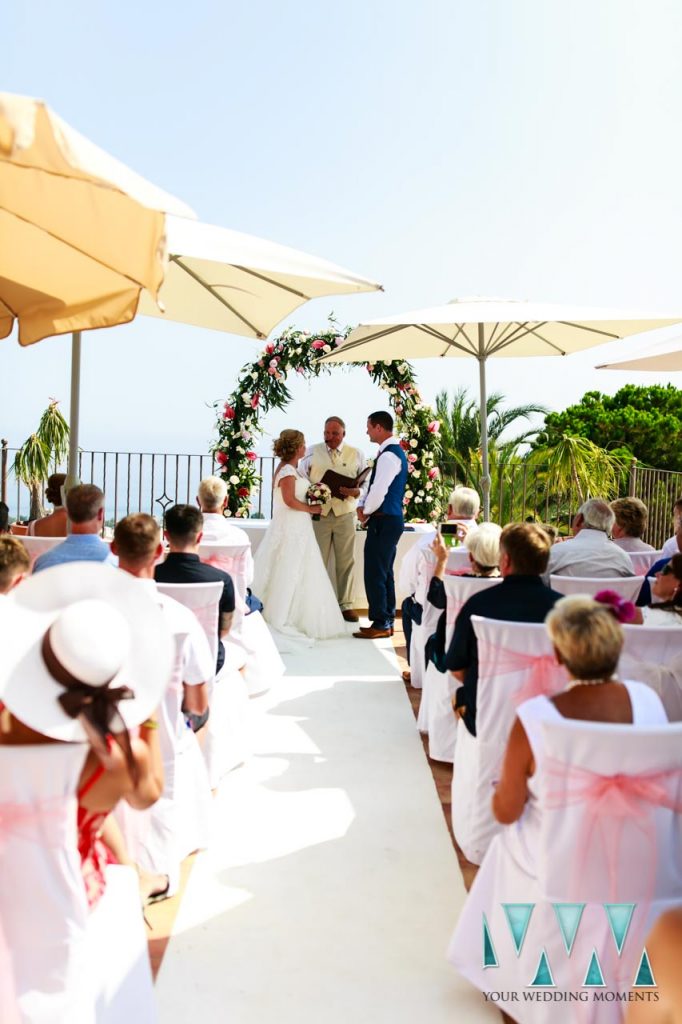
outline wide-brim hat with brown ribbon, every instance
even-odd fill
[[[68,704],[75,692],[86,690],[96,701],[105,689],[111,691],[124,726],[131,728],[140,724],[154,712],[164,695],[172,671],[173,642],[160,605],[140,582],[126,573],[100,563],[76,562],[53,567],[23,581],[0,606],[0,700],[15,717],[33,730],[56,740],[81,743],[89,738],[80,718],[68,713]]]

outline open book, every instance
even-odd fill
[[[345,496],[341,494],[340,489],[342,487],[350,488],[354,489],[362,485],[371,472],[371,467],[366,467],[357,477],[351,477],[343,475],[332,470],[327,470],[322,478],[320,482],[329,487],[333,498],[337,498],[341,500],[345,500]]]

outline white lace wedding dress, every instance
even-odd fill
[[[285,465],[277,474],[274,485],[273,518],[255,554],[253,590],[263,602],[265,619],[274,632],[302,640],[327,639],[348,634],[349,630],[342,616],[313,531],[311,515],[288,507],[283,500],[279,484],[286,477],[295,476],[295,498],[305,503],[309,482],[293,466]]]

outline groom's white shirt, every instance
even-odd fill
[[[379,455],[389,446],[399,444],[399,440],[394,436],[390,436],[379,446],[374,481],[364,497],[359,500],[359,507],[363,508],[366,515],[370,515],[380,507],[385,498],[391,483],[401,470],[402,466],[401,460],[393,452],[388,452],[379,459]]]

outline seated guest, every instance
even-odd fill
[[[538,524],[509,524],[503,529],[499,540],[500,556],[499,569],[503,580],[501,584],[474,595],[466,601],[458,615],[453,635],[446,657],[446,667],[461,684],[455,695],[455,711],[464,721],[469,731],[475,736],[476,695],[478,676],[478,647],[471,619],[476,614],[490,619],[523,622],[542,622],[561,595],[543,584],[542,574],[546,572],[551,546],[547,535]]]
[[[615,522],[612,529],[612,536],[615,543],[624,550],[629,552],[648,551],[655,550],[652,545],[646,543],[641,539],[646,529],[648,513],[647,507],[640,499],[632,497],[615,499],[610,505],[615,517]]]
[[[24,546],[18,538],[3,534],[0,538],[0,595],[8,594],[13,588],[23,580],[30,570],[30,559]]]
[[[485,522],[477,526],[475,530],[467,533],[463,544],[468,549],[471,571],[461,575],[477,577],[497,577],[501,574],[499,569],[500,551],[500,537],[503,529],[495,523]]]
[[[13,811],[3,823],[0,851],[0,914],[4,937],[13,955],[3,962],[3,994],[9,968],[22,1021],[95,1021],[94,994],[85,961],[87,895],[81,868],[76,819],[77,794],[81,793],[89,811],[104,815],[121,797],[139,809],[150,806],[161,793],[162,775],[157,734],[150,716],[160,700],[171,666],[170,640],[157,605],[122,576],[99,565],[65,566],[26,581],[17,591],[7,615],[0,616],[0,717],[0,805]],[[87,844],[96,838],[97,831],[92,818]],[[35,907],[40,906],[40,928],[35,927]],[[139,736],[130,734],[138,726]]]
[[[10,533],[9,518],[9,508],[5,502],[0,501],[0,535]]]
[[[678,553],[666,564],[655,573],[655,581],[651,589],[652,601],[647,605],[636,609],[634,621],[648,626],[667,627],[682,627],[682,553]]]
[[[67,537],[67,512],[62,503],[62,491],[66,478],[66,474],[53,474],[48,478],[45,496],[47,501],[53,505],[53,512],[40,519],[29,522],[27,532],[29,536]]]
[[[675,501],[673,508],[673,522],[674,530],[673,534],[664,544],[662,550],[662,556],[669,558],[674,554],[682,551],[682,496]]]
[[[229,632],[235,607],[235,595],[233,583],[229,574],[215,567],[201,562],[197,551],[203,535],[203,516],[200,510],[191,505],[175,505],[166,512],[164,535],[169,544],[170,551],[164,562],[155,567],[154,577],[157,582],[190,584],[195,583],[223,582],[223,591],[220,603],[218,630],[219,639],[216,672],[220,671],[224,663],[225,653],[222,640]]]
[[[70,489],[66,497],[66,508],[70,532],[63,542],[45,552],[36,559],[33,568],[33,575],[53,566],[76,561],[86,561],[103,562],[110,565],[117,564],[108,545],[100,537],[104,523],[104,494],[97,486],[90,484],[81,484]]]
[[[632,565],[629,555],[611,540],[611,533],[615,520],[614,513],[605,500],[594,498],[583,503],[573,520],[572,526],[573,538],[552,546],[546,576],[553,574],[574,577],[601,578],[634,576]]]
[[[224,480],[216,476],[209,476],[201,481],[198,488],[197,501],[203,516],[203,542],[208,543],[239,544],[250,544],[250,539],[246,531],[235,525],[234,521],[224,516],[223,512],[227,503],[227,485]]]
[[[455,487],[449,496],[448,505],[448,522],[456,522],[461,529],[461,535],[459,530],[457,535],[465,537],[468,531],[477,527],[477,518],[480,513],[480,497],[475,489],[461,485]]]

